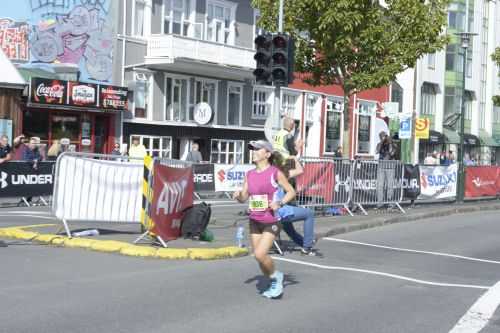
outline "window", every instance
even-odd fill
[[[281,112],[285,115],[293,118],[295,114],[295,112],[297,108],[297,103],[299,96],[300,95],[296,94],[286,93],[282,91],[281,98]]]
[[[371,135],[372,119],[375,115],[376,109],[376,103],[374,102],[360,101],[358,105],[358,142],[357,153],[362,154],[370,154],[370,141]]]
[[[146,8],[145,0],[135,0],[134,3],[133,14],[134,12],[133,23],[133,30],[132,34],[136,36],[144,36],[144,20],[145,6]]]
[[[209,1],[207,5],[207,18],[206,39],[214,42],[234,45],[234,19],[236,4],[230,4],[226,2],[218,1]]]
[[[465,112],[464,119],[468,120],[472,120],[472,102],[474,98],[474,96],[472,92],[470,91],[465,91],[465,96],[464,100]]]
[[[448,14],[448,26],[451,28],[459,30],[463,30],[465,21],[465,16],[463,12],[449,11]]]
[[[271,102],[272,94],[270,90],[255,88],[254,87],[252,118],[257,119],[264,119],[270,114],[272,105]]]
[[[228,94],[227,117],[227,125],[241,125],[242,99],[242,85],[229,84],[228,89]]]
[[[319,95],[307,94],[306,98],[305,115],[306,121],[314,121],[315,115],[317,115],[318,104],[320,100],[320,96]]]
[[[210,161],[211,163],[232,164],[242,164],[243,162],[244,140],[233,140],[211,139],[211,155]]]
[[[450,87],[445,87],[445,105],[444,114],[447,115],[454,113],[460,113],[461,111],[461,104],[462,88]]]
[[[152,100],[151,97],[152,76],[148,74],[140,73],[135,74],[136,87],[134,91],[134,116],[137,118],[147,118],[151,115],[149,111],[151,105],[150,101]]]
[[[335,153],[337,147],[341,146],[342,119],[343,117],[342,113],[343,109],[343,102],[341,98],[328,98],[326,105],[326,121],[325,144],[325,153]]]
[[[424,82],[421,89],[422,97],[421,114],[426,115],[434,115],[436,112],[436,98],[437,90],[435,85]]]
[[[204,102],[209,104],[214,114],[216,114],[216,105],[215,101],[216,97],[216,81],[212,81],[203,79],[192,78],[189,82],[190,83],[189,110],[188,120],[194,120],[194,107],[199,103]]]
[[[436,53],[432,53],[427,55],[427,64],[429,69],[435,69],[435,63]]]
[[[188,81],[186,78],[166,77],[166,90],[165,97],[166,101],[165,106],[165,120],[182,121],[187,121],[188,119],[186,114],[187,104]]]
[[[191,18],[192,8],[191,0],[164,0],[163,11],[164,11],[163,32],[166,34],[174,34],[198,38],[201,38],[201,24],[195,24]]]
[[[156,136],[134,135],[134,134],[130,136],[130,141],[129,146],[131,146],[133,137],[140,137],[140,143],[144,145],[149,156],[171,158],[172,142],[172,137],[166,136]]]

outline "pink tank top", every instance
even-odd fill
[[[269,166],[268,168],[262,171],[258,172],[257,169],[250,170],[247,174],[247,179],[249,198],[249,205],[250,213],[249,218],[257,222],[266,223],[273,223],[278,220],[274,215],[273,211],[270,207],[270,205],[278,188],[277,178],[278,170],[275,166]]]

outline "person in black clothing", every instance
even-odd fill
[[[376,150],[379,155],[379,160],[377,174],[377,208],[382,208],[383,202],[388,201],[392,201],[393,197],[393,190],[395,179],[395,164],[388,161],[395,160],[396,151],[391,138],[386,132],[383,131],[379,133],[380,142],[377,145]]]
[[[0,137],[0,164],[4,163],[12,159],[12,149],[10,145],[8,143],[8,138],[5,134]]]

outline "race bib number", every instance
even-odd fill
[[[249,210],[252,211],[264,211],[268,209],[269,208],[268,197],[268,196],[264,194],[265,195],[254,195],[250,197],[249,204]]]

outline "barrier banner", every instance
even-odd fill
[[[500,166],[497,166],[497,187],[496,185],[497,189],[497,194],[500,195]]]
[[[420,177],[421,193],[418,199],[439,199],[452,198],[456,196],[457,176],[457,164],[453,164],[448,166],[420,166]]]
[[[404,166],[403,189],[403,196],[404,200],[416,200],[420,194],[421,191],[420,186],[420,169],[418,165],[405,164]]]
[[[475,166],[471,167],[466,167],[465,174],[465,197],[471,198],[485,196],[496,196],[498,191],[497,187],[498,177],[498,167],[492,166]]]
[[[211,192],[215,191],[214,172],[214,164],[193,164],[192,167],[193,171],[194,191],[197,192]]]
[[[304,173],[297,178],[296,190],[299,196],[304,197],[321,197],[324,201],[329,203],[333,201],[334,185],[334,164],[332,163],[313,162],[304,164]]]
[[[154,234],[161,237],[164,241],[173,240],[179,237],[181,233],[181,222],[184,215],[184,210],[193,205],[193,189],[194,189],[192,168],[173,168],[155,163],[153,173],[153,198],[151,206],[150,215],[153,223],[150,231]]]
[[[19,162],[15,161],[0,164],[0,197],[26,197],[52,195],[53,187],[53,169],[55,165],[55,162],[39,162],[36,169],[33,168],[33,162]]]
[[[355,165],[353,174],[352,189],[352,197],[355,199],[352,201],[359,201],[358,200],[365,202],[377,202],[377,184],[378,166],[378,162],[372,161],[358,161]]]
[[[256,167],[253,165],[237,165],[215,164],[214,166],[214,170],[215,192],[232,192],[241,189],[243,185],[246,174],[248,171],[253,169]]]

